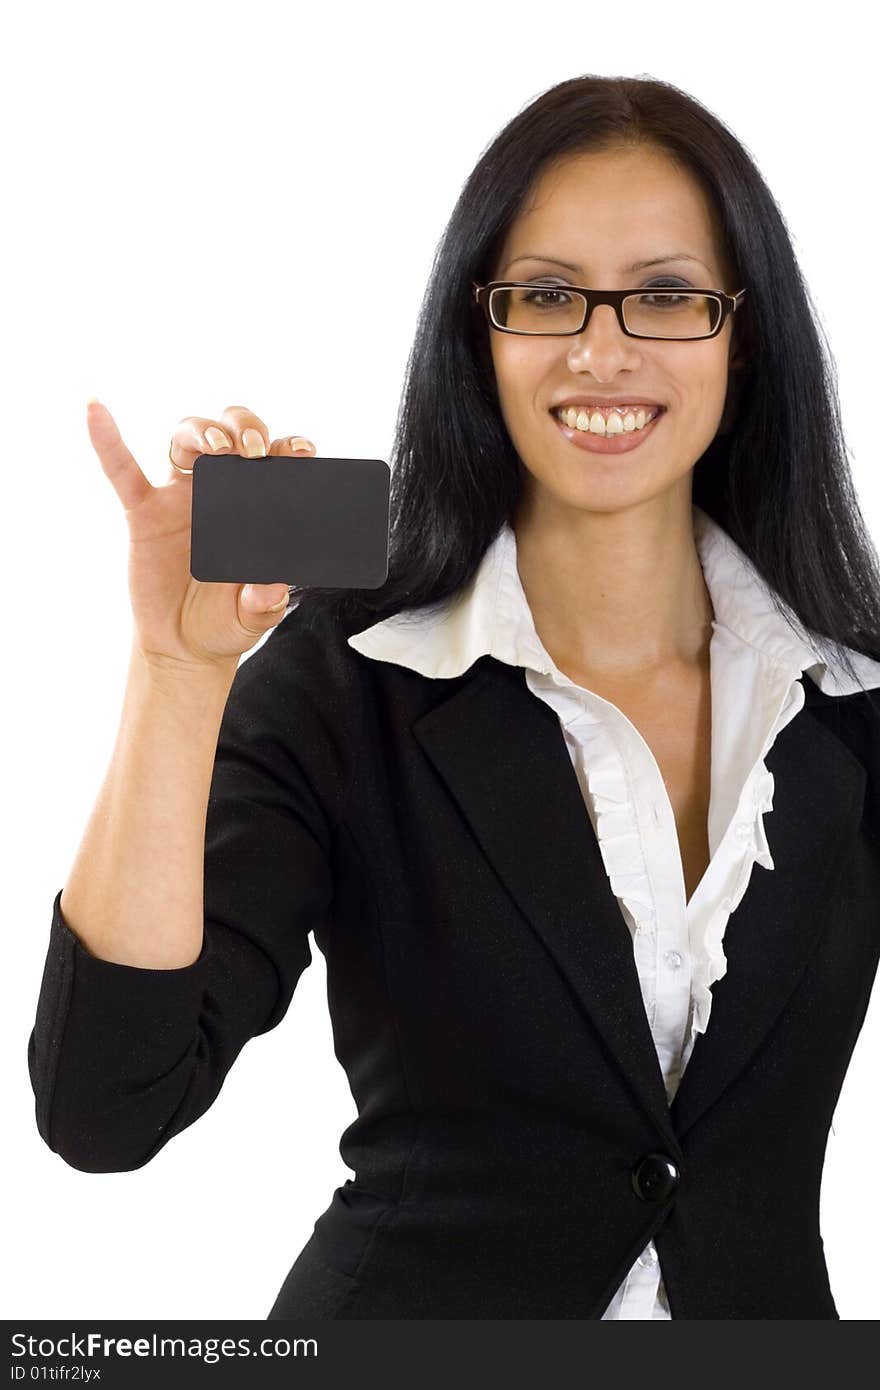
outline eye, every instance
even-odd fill
[[[528,291],[523,294],[523,302],[537,305],[541,307],[554,307],[564,302],[569,303],[568,298],[561,289],[550,285],[537,287]]]

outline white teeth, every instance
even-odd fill
[[[584,407],[570,407],[561,409],[556,412],[561,420],[570,428],[600,434],[613,434],[642,429],[659,411],[659,407],[646,407],[611,409],[607,419],[598,408]]]

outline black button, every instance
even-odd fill
[[[651,1153],[644,1157],[634,1168],[631,1175],[633,1190],[643,1200],[657,1202],[666,1200],[676,1190],[679,1180],[679,1172],[674,1162],[663,1153]]]

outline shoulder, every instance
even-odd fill
[[[218,740],[218,762],[257,761],[280,777],[302,775],[330,801],[339,801],[341,789],[350,784],[359,751],[363,725],[361,678],[342,623],[325,612],[306,613],[298,607],[291,609],[265,639],[240,661],[225,707]]]
[[[821,722],[824,726],[847,742],[863,763],[867,759],[880,757],[880,689],[869,688],[839,695],[824,691],[806,674],[802,678],[805,695],[804,708],[807,713]]]
[[[243,687],[271,687],[276,696],[302,694],[324,699],[350,692],[357,679],[356,655],[347,642],[348,635],[357,629],[357,623],[343,623],[325,608],[303,603],[291,609],[258,647],[243,657],[236,674],[236,683]]]
[[[866,798],[880,828],[880,689],[864,689],[851,694],[835,695],[822,691],[806,674],[803,679],[805,698],[803,717],[813,718],[860,766],[866,774]]]

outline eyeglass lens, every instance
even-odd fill
[[[645,336],[682,339],[704,336],[714,331],[721,313],[721,301],[712,295],[666,291],[651,291],[627,296],[623,302],[623,317],[628,331]],[[492,290],[490,298],[490,307],[493,319],[500,326],[516,332],[536,334],[553,334],[578,331],[584,322],[586,298],[579,293],[545,285]]]

